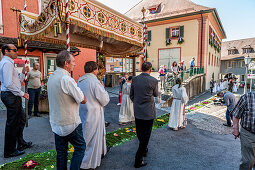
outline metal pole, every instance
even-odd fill
[[[245,77],[245,81],[244,94],[248,93],[247,92],[247,80],[248,68],[247,69],[248,65],[246,63],[246,70],[245,74],[246,72]]]
[[[250,79],[250,93],[252,90],[252,85],[253,79]],[[254,71],[250,70],[250,74],[252,74],[252,72]]]
[[[250,93],[252,90],[253,79],[250,79]]]

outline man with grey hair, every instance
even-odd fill
[[[30,118],[32,114],[32,108],[34,105],[34,116],[40,117],[39,110],[38,108],[39,104],[41,88],[42,74],[39,70],[39,64],[40,63],[36,62],[34,63],[33,64],[33,68],[32,70],[28,72],[27,76],[28,82],[28,91],[30,98],[29,97],[28,108],[28,114]]]
[[[235,106],[237,102],[236,98],[234,94],[228,91],[224,92],[226,93],[220,92],[218,92],[217,95],[219,97],[223,97],[224,101],[223,104],[227,106],[226,117],[226,119],[227,123],[222,124],[225,126],[231,127],[231,123],[232,115],[231,113]]]
[[[59,53],[56,58],[57,69],[53,72],[49,78],[47,85],[49,104],[49,108],[50,124],[53,131],[55,135],[55,143],[57,154],[57,169],[62,170],[67,169],[68,143],[69,142],[73,145],[74,151],[70,168],[72,170],[80,170],[80,166],[83,158],[86,146],[83,136],[81,120],[79,114],[79,104],[86,104],[86,99],[83,93],[73,78],[71,78],[70,73],[74,69],[75,65],[75,60],[73,55],[69,51],[64,50]]]
[[[25,125],[26,120],[26,116],[22,106],[22,97],[28,100],[29,98],[29,94],[25,93],[21,90],[21,83],[25,77],[25,68],[24,66],[22,72],[20,75],[14,66],[14,59],[16,59],[18,54],[17,49],[13,44],[4,44],[2,48],[3,57],[0,63],[0,70],[1,92],[1,99],[7,109],[7,117],[5,131],[4,154],[4,158],[13,157],[26,153],[23,150],[32,146],[32,142],[26,142],[23,138],[23,132]]]

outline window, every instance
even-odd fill
[[[232,62],[230,61],[228,61],[228,68],[231,68],[232,66]]]
[[[228,50],[228,55],[232,55],[236,54],[237,50],[235,49],[230,49],[232,50]]]
[[[216,55],[214,61],[214,67],[216,64]]]
[[[151,34],[151,30],[150,30],[148,31],[147,32],[147,41],[150,42],[151,42],[151,37],[152,39]]]
[[[243,48],[243,52],[244,54],[251,53],[252,49],[250,48]]]
[[[232,68],[236,68],[236,61],[232,61]]]
[[[174,28],[172,28],[171,31],[171,37],[174,38],[179,38],[180,30],[180,28],[178,27]]]
[[[241,61],[241,67],[245,67],[245,62],[243,61]]]
[[[3,34],[3,28],[2,15],[2,0],[0,0],[0,34]]]

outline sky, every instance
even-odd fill
[[[254,38],[255,36],[255,0],[190,0],[195,3],[209,7],[216,8],[225,31],[226,32],[227,38],[222,41],[239,40],[237,39]],[[141,1],[139,0],[97,0],[100,2],[119,12],[124,14],[126,12],[135,5]]]

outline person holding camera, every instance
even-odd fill
[[[227,123],[222,124],[225,126],[231,127],[231,123],[232,115],[231,113],[235,106],[237,102],[236,98],[234,94],[228,91],[224,92],[226,93],[220,92],[218,92],[217,95],[219,97],[223,97],[223,101],[220,102],[223,103],[226,107],[227,105],[226,118]]]

